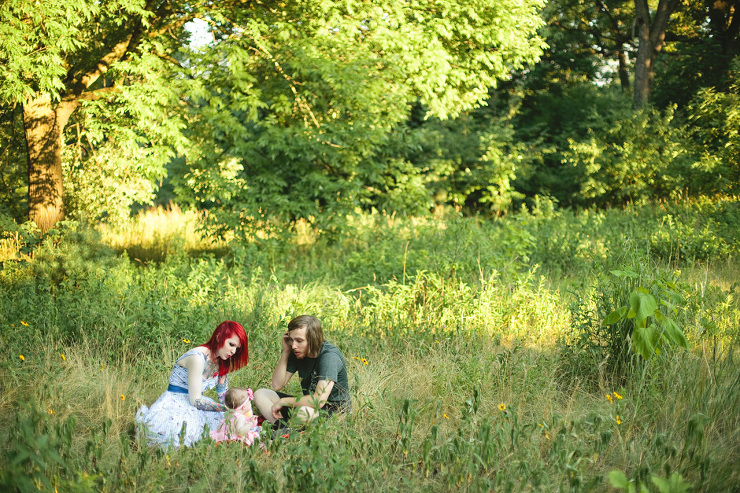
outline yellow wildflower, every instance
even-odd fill
[[[188,339],[186,338],[185,337],[182,341],[187,344],[189,344],[192,342]]]
[[[615,391],[614,390],[613,394],[617,399],[621,400],[623,397]]]
[[[126,395],[122,394],[121,393],[120,398],[123,402],[125,400],[125,396]]]
[[[498,405],[499,410],[503,412],[504,411],[506,410],[506,405],[503,403],[502,403]]]
[[[25,326],[29,326],[29,323],[25,322],[26,321],[21,321],[21,324]]]
[[[612,396],[610,394],[606,394],[607,401],[608,400],[611,404],[613,401]]]
[[[443,413],[443,417],[446,419],[449,419],[449,416],[445,413]]]
[[[21,361],[25,361],[25,358],[23,354],[21,354],[20,353],[19,358]]]
[[[367,359],[363,358],[361,360],[363,364],[363,365],[367,365],[369,364]]]
[[[616,415],[616,421],[617,425],[621,425],[622,422],[619,416],[620,415]]]
[[[55,411],[53,409],[49,408],[47,411],[48,414],[51,415],[55,414]]]
[[[66,358],[64,354],[62,353],[60,353],[60,358],[61,356],[62,361],[66,361]]]

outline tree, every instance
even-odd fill
[[[135,118],[145,111],[158,112],[156,105],[142,111],[143,102],[125,98],[137,84],[149,84],[153,89],[167,84],[161,78],[166,71],[154,61],[173,60],[170,56],[185,40],[181,34],[183,23],[202,14],[201,10],[194,10],[188,2],[117,0],[107,2],[64,0],[6,0],[0,9],[0,104],[6,108],[22,105],[28,168],[28,193],[29,217],[44,233],[64,216],[64,194],[63,165],[64,133],[73,115],[87,102],[119,103],[116,111],[135,127]],[[140,147],[153,145],[143,128],[130,135]],[[161,114],[151,119],[160,121],[167,116]],[[208,1],[198,5],[208,10]],[[109,137],[103,135],[93,146]]]
[[[173,178],[177,194],[211,210],[209,216],[232,228],[266,227],[277,217],[284,223],[304,217],[329,230],[334,222],[357,208],[400,207],[405,212],[421,205],[422,211],[431,205],[429,183],[437,173],[407,158],[420,143],[406,123],[413,108],[420,109],[422,115],[450,118],[483,103],[490,88],[513,71],[537,60],[543,45],[537,34],[539,1],[446,1],[424,2],[393,0],[382,2],[342,2],[314,0],[288,3],[279,9],[264,10],[257,3],[230,16],[234,31],[222,41],[193,55],[193,78],[203,85],[189,100],[188,135],[194,144]]]
[[[639,40],[638,45],[637,57],[635,63],[634,90],[634,107],[639,110],[649,102],[651,89],[653,83],[655,66],[655,60],[665,44],[666,32],[669,20],[681,0],[660,0],[654,15],[651,15],[647,0],[635,0],[635,20],[636,34]]]

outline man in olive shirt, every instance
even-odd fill
[[[302,315],[291,320],[282,338],[282,352],[272,376],[272,389],[258,389],[254,394],[254,402],[259,411],[271,424],[279,420],[286,421],[294,409],[297,418],[304,422],[310,421],[319,415],[319,410],[323,409],[330,415],[337,412],[350,410],[351,406],[345,358],[337,347],[325,341],[320,321],[314,316]],[[300,377],[303,396],[297,397],[280,392],[287,384],[296,370]]]

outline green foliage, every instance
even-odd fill
[[[64,421],[52,422],[48,417],[47,413],[31,405],[23,411],[15,410],[16,422],[9,440],[14,444],[4,453],[3,462],[6,466],[0,472],[0,486],[5,491],[20,492],[49,491],[90,492],[97,491],[105,480],[97,466],[102,452],[102,447],[110,422],[104,425],[100,436],[93,431],[83,453],[75,449],[76,421],[72,415]]]
[[[491,2],[485,6],[456,2],[437,2],[434,6],[394,1],[379,5],[356,2],[339,4],[328,2],[295,2],[272,12],[258,6],[240,11],[237,32],[221,43],[192,54],[192,74],[202,82],[191,94],[190,138],[197,144],[177,166],[174,190],[180,199],[210,208],[215,225],[251,236],[255,230],[288,224],[301,217],[329,232],[341,229],[345,217],[358,209],[383,208],[415,213],[433,205],[426,183],[452,174],[444,165],[409,159],[424,142],[405,125],[412,107],[418,103],[431,115],[446,119],[481,104],[490,87],[516,67],[535,61],[543,45],[535,32],[540,23],[536,13],[540,2]],[[494,134],[480,136],[479,172],[462,186],[464,197],[480,189],[480,200],[500,209],[507,204],[513,169]]]
[[[735,260],[714,258],[698,283],[690,263],[681,274],[651,253],[649,231],[655,231],[666,211],[650,207],[582,213],[558,210],[543,198],[536,209],[489,222],[459,217],[449,221],[369,215],[353,223],[354,233],[331,243],[305,233],[291,242],[235,245],[224,259],[182,251],[191,241],[171,241],[159,262],[139,262],[113,252],[92,232],[70,223],[44,240],[32,258],[5,261],[0,272],[0,343],[9,357],[0,360],[4,396],[29,402],[36,411],[5,402],[0,418],[0,478],[3,486],[27,479],[68,489],[93,490],[291,491],[297,489],[476,491],[560,490],[599,491],[609,486],[608,471],[621,470],[629,480],[657,490],[652,475],[669,481],[677,474],[696,491],[727,491],[737,483],[735,451],[740,440],[740,381],[735,350],[740,313],[734,284]],[[175,357],[205,340],[219,321],[234,318],[249,328],[250,366],[230,377],[231,384],[256,388],[268,385],[284,324],[292,316],[306,311],[322,318],[328,338],[342,349],[349,365],[354,411],[258,447],[202,442],[189,449],[165,451],[147,448],[136,436],[133,419],[137,407],[157,399]],[[679,324],[691,345],[691,351],[665,351],[650,360],[650,371],[630,356],[618,371],[610,371],[612,345],[626,349],[625,338],[600,322],[642,285],[658,300],[670,301],[660,288],[668,278],[680,289],[687,309],[674,312],[664,305],[659,310]],[[591,329],[603,331],[578,347],[572,339]],[[621,265],[628,265],[639,277],[608,275]],[[686,204],[671,211],[678,217],[693,217]],[[715,216],[718,225],[732,216],[725,211]],[[10,463],[31,449],[30,459]],[[716,231],[729,242],[730,229]],[[555,346],[556,338],[573,344]]]
[[[740,81],[737,76],[740,72],[740,61],[735,61],[731,67],[729,79],[729,88],[726,92],[710,87],[700,90],[689,106],[688,111],[691,124],[691,137],[700,159],[696,166],[701,169],[707,178],[698,185],[709,194],[718,194],[737,195],[740,181],[740,112]]]
[[[27,179],[28,175],[27,163],[25,157],[25,138],[20,105],[0,105],[0,215],[6,215],[20,223],[27,219],[28,195]]]
[[[629,304],[612,311],[603,321],[603,325],[613,325],[621,321],[632,320],[633,327],[629,335],[632,349],[647,361],[659,352],[664,343],[670,343],[688,349],[689,345],[687,340],[680,327],[670,315],[675,314],[680,306],[684,301],[679,289],[674,282],[658,280],[654,282],[654,286],[659,292],[659,298],[655,296],[647,289],[643,287],[638,287],[631,292],[629,298]],[[611,271],[615,276],[637,279],[638,274],[630,269],[620,271]],[[668,310],[668,314],[663,313],[662,309]]]

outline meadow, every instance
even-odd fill
[[[211,237],[199,228],[204,216],[175,208],[146,210],[118,228],[67,223],[40,242],[20,230],[0,243],[0,391],[0,491],[276,491],[591,491],[740,492],[740,365],[735,354],[740,336],[740,203],[734,200],[670,204],[574,212],[541,200],[531,209],[490,220],[442,214],[421,218],[366,214],[350,218],[342,234],[321,235],[304,223],[296,225],[292,234],[248,241]],[[244,324],[249,336],[250,365],[231,376],[231,384],[256,388],[268,386],[287,320],[304,312],[321,318],[327,337],[346,355],[354,409],[348,414],[311,424],[303,432],[250,447],[201,441],[195,447],[166,451],[147,447],[136,432],[133,415],[142,404],[151,404],[164,389],[175,357],[206,340],[219,321],[230,319]],[[636,355],[629,336],[636,324],[628,317],[604,325],[609,314],[628,303],[635,292],[651,294],[658,303],[656,320],[672,319],[689,344],[687,349],[662,336],[649,360]]]

